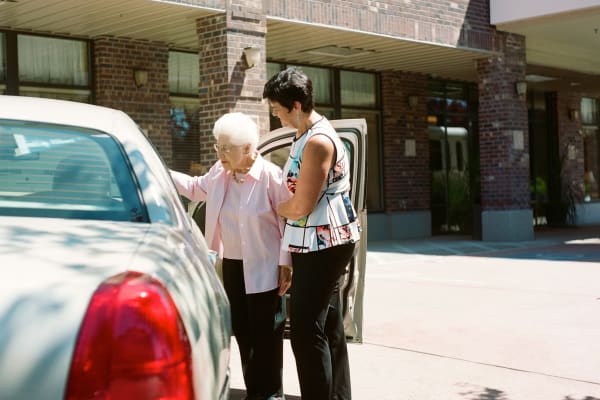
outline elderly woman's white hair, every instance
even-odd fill
[[[251,144],[251,150],[256,149],[259,139],[258,127],[252,118],[245,114],[238,112],[233,112],[222,115],[215,123],[213,130],[213,135],[218,141],[219,135],[224,135],[228,137],[230,142],[235,145],[242,145]]]

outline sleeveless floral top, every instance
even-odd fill
[[[324,117],[318,121],[304,134],[293,142],[288,159],[283,170],[289,190],[295,194],[296,184],[302,162],[302,152],[309,139],[315,135],[324,135],[331,139],[336,149],[336,162],[330,170],[322,188],[318,201],[314,209],[310,214],[299,220],[287,220],[282,243],[282,249],[292,252],[303,253],[321,250],[348,243],[354,243],[360,239],[360,225],[358,220],[349,195],[350,185],[350,165],[345,147],[338,135],[327,119]]]

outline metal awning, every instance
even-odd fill
[[[267,19],[268,30],[267,39],[268,59],[288,63],[309,64],[372,71],[394,70],[427,74],[443,78],[476,82],[477,78],[475,59],[487,57],[495,53],[485,51],[448,46],[350,30],[284,20]]]
[[[542,90],[567,90],[580,91],[593,96],[600,96],[600,6],[596,6],[577,10],[500,23],[495,27],[499,30],[520,34],[526,37],[526,43],[528,86]]]
[[[325,26],[267,18],[267,59],[290,63],[309,64],[372,71],[394,70],[422,73],[444,78],[475,82],[477,78],[474,59],[489,56],[489,52],[408,40],[387,36]],[[50,34],[89,38],[105,35],[143,40],[162,42],[175,49],[199,50],[196,27],[196,19],[223,12],[223,10],[192,5],[176,1],[138,0],[111,0],[93,1],[71,0],[0,0],[0,29],[4,28]]]
[[[218,10],[178,3],[147,0],[103,0],[99,1],[65,0],[0,0],[0,29],[5,28],[58,35],[64,35],[85,38],[92,38],[102,35],[107,35],[167,43],[170,47],[194,50],[199,48],[196,30],[196,20],[219,12]]]

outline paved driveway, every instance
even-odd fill
[[[437,238],[432,240],[370,243],[367,261],[365,304],[364,343],[350,345],[354,400],[600,400],[600,234],[591,229],[543,236],[532,242],[498,243],[472,241],[461,238]],[[291,350],[286,340],[284,376],[287,399],[300,398]],[[242,399],[243,389],[238,357],[232,358],[234,399]]]

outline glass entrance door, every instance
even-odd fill
[[[557,102],[555,92],[534,91],[528,93],[529,140],[530,162],[530,181],[531,203],[534,216],[533,224],[537,227],[547,225],[553,225],[560,226],[565,224],[568,210],[563,198],[562,187],[562,165],[564,161],[564,150],[560,152],[556,119],[556,112]]]
[[[473,162],[474,148],[472,136],[476,108],[469,96],[470,91],[474,93],[474,89],[469,89],[468,85],[443,82],[432,82],[429,87],[428,114],[429,159],[431,178],[431,202],[432,234],[455,233],[467,234],[473,232],[473,178],[478,175],[475,166],[479,164]]]

